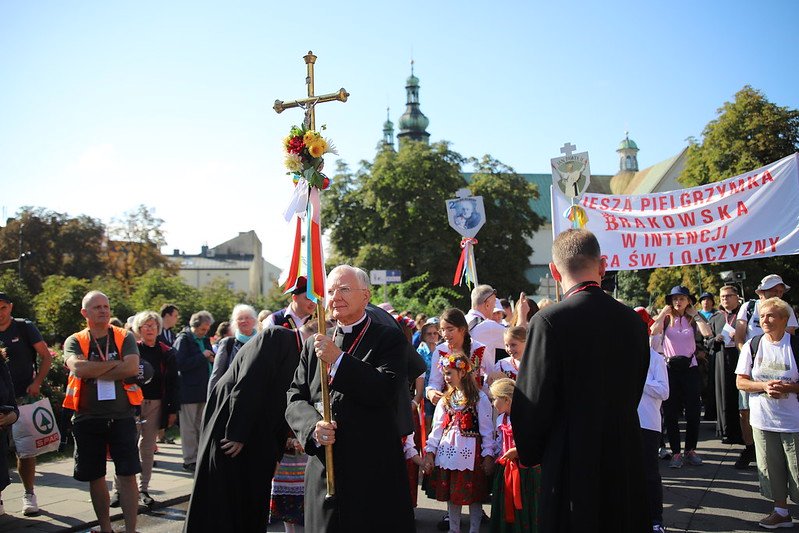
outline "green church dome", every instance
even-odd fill
[[[628,137],[626,136],[624,140],[622,140],[617,151],[628,149],[638,150],[638,147],[636,143]]]

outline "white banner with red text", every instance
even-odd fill
[[[744,260],[766,257],[799,254],[799,152],[754,171],[722,181],[692,188],[644,195],[610,195],[585,193],[578,202],[588,216],[586,228],[597,236],[609,270],[630,270]],[[572,223],[564,216],[571,204],[557,189],[552,191],[553,235],[571,228]]]

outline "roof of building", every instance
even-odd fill
[[[618,148],[617,151],[619,151],[627,149],[631,149],[638,150],[637,144],[627,136],[620,143]]]

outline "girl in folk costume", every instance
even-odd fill
[[[491,405],[487,397],[478,387],[473,374],[471,361],[460,351],[441,357],[440,364],[447,390],[436,406],[433,422],[433,428],[427,442],[424,464],[424,473],[430,476],[430,486],[437,501],[448,501],[450,532],[460,532],[460,517],[462,505],[469,505],[470,532],[479,532],[482,515],[482,502],[487,496],[487,476],[493,472],[494,462],[493,456],[494,448]]]
[[[445,342],[437,346],[433,355],[430,377],[426,391],[426,397],[435,406],[444,394],[445,386],[441,367],[438,360],[456,352],[460,352],[469,355],[470,368],[473,369],[473,376],[479,388],[483,387],[484,381],[493,368],[485,368],[483,357],[485,346],[471,338],[464,314],[459,309],[451,308],[443,312],[439,320],[440,332]]]
[[[500,378],[493,382],[490,388],[494,406],[498,413],[496,429],[497,436],[496,447],[499,456],[497,460],[498,466],[493,483],[490,529],[491,533],[514,533],[538,531],[537,517],[538,495],[540,488],[540,464],[530,468],[520,465],[512,431],[510,416],[511,406],[516,381],[508,378]]]
[[[520,326],[517,326],[506,329],[504,336],[505,349],[509,356],[496,362],[489,382],[504,376],[515,381],[518,375],[521,358],[525,350],[527,333],[526,328]]]

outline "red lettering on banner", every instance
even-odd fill
[[[718,258],[718,261],[723,261],[726,257],[727,245],[722,245],[720,246],[721,252]]]
[[[761,254],[765,253],[766,247],[766,243],[765,239],[758,239],[758,240],[754,242],[754,254]]]
[[[772,182],[775,180],[774,179],[768,170],[766,170],[763,175],[762,178],[762,185],[764,185],[768,182]]]
[[[710,209],[704,209],[700,211],[700,215],[703,223],[711,223],[713,220],[712,214]]]
[[[691,212],[687,213],[678,213],[678,217],[681,223],[684,227],[695,226],[696,222],[695,213]]]
[[[642,197],[641,200],[641,210],[645,210],[649,209],[650,205],[650,199],[646,197]]]
[[[693,203],[698,204],[704,203],[703,200],[703,194],[701,190],[694,190],[693,193]]]
[[[713,249],[712,247],[708,247],[706,250],[706,257],[708,262],[715,262],[716,260],[715,256],[713,257],[711,257],[711,252]]]
[[[606,231],[610,231],[618,229],[619,225],[617,221],[615,216],[606,213],[602,213],[606,223]]]
[[[743,191],[744,181],[743,179],[739,179],[738,182],[734,182],[734,181],[729,183],[730,187],[730,194],[736,194]]]
[[[674,228],[675,226],[675,222],[673,217],[669,215],[665,215],[663,218],[663,222],[666,227],[670,228]]]
[[[757,181],[757,177],[756,175],[754,176],[750,176],[746,178],[746,188],[749,189],[755,188],[759,186],[759,184]]]
[[[722,205],[717,207],[719,218],[719,220],[729,219],[733,219],[732,218],[728,211],[730,206],[726,205]]]
[[[660,225],[658,223],[656,218],[654,217],[649,217],[646,219],[652,229],[653,228],[661,229]]]
[[[748,214],[748,210],[744,202],[740,201],[738,202],[737,211],[737,216]]]
[[[624,248],[628,248],[635,247],[637,238],[637,235],[634,233],[622,233],[621,237]]]
[[[741,255],[744,256],[748,256],[750,255],[750,251],[752,247],[752,242],[750,241],[746,241],[742,243],[740,243],[744,246],[744,250]]]
[[[646,267],[650,267],[655,265],[656,255],[657,254],[651,253],[647,254],[642,254],[641,257],[641,262],[642,266]]]
[[[771,251],[776,253],[777,249],[776,245],[779,241],[779,237],[770,238],[768,239],[769,241],[769,246],[771,249]]]

